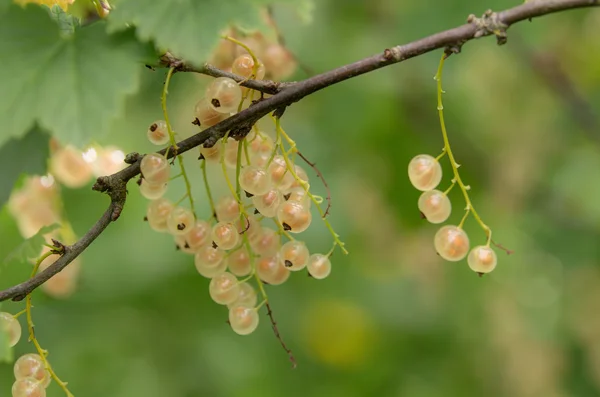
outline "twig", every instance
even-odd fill
[[[327,196],[326,199],[328,203],[323,217],[328,217],[331,206],[331,192],[329,187],[323,175],[320,170],[316,167],[316,164],[309,161],[300,151],[296,151],[296,152],[299,156],[301,158],[311,167],[312,167],[322,181],[325,187],[327,192]]]
[[[266,300],[265,305],[267,309],[267,315],[269,316],[274,334],[279,341],[281,345],[288,355],[289,359],[292,364],[292,369],[295,369],[297,367],[297,363],[291,349],[289,349],[283,340],[278,329],[277,324],[274,319],[272,310],[270,306],[268,301]]]
[[[496,34],[492,28],[501,23],[506,29],[511,25],[528,19],[571,9],[600,6],[600,0],[537,0],[528,2],[498,13],[493,13],[493,25],[486,25],[487,19],[483,18],[452,29],[443,31],[407,44],[389,48],[381,53],[309,78],[302,81],[285,85],[251,80],[246,81],[243,85],[249,88],[273,92],[280,90],[275,95],[257,102],[248,108],[205,130],[178,143],[178,155],[202,144],[209,139],[214,142],[224,136],[227,131],[245,124],[252,124],[267,114],[279,108],[288,106],[317,91],[357,76],[431,52],[437,49],[450,47],[458,49],[467,42],[476,38]],[[76,243],[66,248],[65,253],[46,269],[34,277],[0,292],[0,302],[9,299],[20,300],[60,271],[85,250],[104,230],[110,223],[118,218],[124,206],[126,197],[126,183],[140,173],[140,160],[112,175],[99,178],[93,189],[108,193],[111,197],[111,202],[107,210],[91,229]],[[196,69],[180,62],[176,71],[188,71],[209,74],[218,70],[207,65]],[[243,81],[242,77],[233,75],[236,81]],[[220,70],[219,75],[229,75]],[[168,157],[174,157],[172,150]],[[166,149],[159,152],[164,154]],[[176,64],[167,64],[171,67]]]

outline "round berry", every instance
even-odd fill
[[[422,191],[427,191],[436,188],[440,182],[442,177],[442,170],[438,161],[432,156],[424,154],[421,154],[414,157],[410,162],[408,168],[408,174],[410,181],[415,188]]]
[[[208,162],[213,163],[217,163],[220,161],[221,153],[221,149],[220,151],[221,146],[222,146],[220,142],[217,142],[214,146],[210,147],[207,147],[201,146],[199,150],[200,151],[200,155]]]
[[[150,202],[147,209],[146,217],[151,228],[156,231],[161,232],[166,232],[168,229],[167,225],[167,221],[174,207],[172,203],[168,200],[164,198],[160,198]]]
[[[211,127],[224,120],[229,116],[226,114],[215,111],[210,105],[205,97],[196,103],[194,110],[195,116],[200,124],[200,128],[203,130],[207,128]]]
[[[213,226],[211,235],[214,243],[223,250],[228,250],[233,248],[237,246],[240,240],[239,235],[235,226],[233,223],[225,222],[219,222]]]
[[[239,177],[239,183],[243,190],[252,195],[262,195],[267,193],[271,189],[272,185],[268,175],[265,169],[252,165],[248,165],[241,169]]]
[[[7,334],[9,347],[12,347],[16,345],[20,339],[22,331],[21,326],[18,320],[14,318],[12,314],[5,312],[0,312],[0,328]]]
[[[207,278],[212,278],[226,271],[226,262],[224,261],[225,255],[225,251],[215,248],[210,245],[199,248],[195,255],[195,265],[198,272],[203,276]]]
[[[218,220],[222,222],[232,222],[239,218],[240,212],[239,204],[236,199],[231,196],[221,196],[215,205],[215,209],[217,216]]]
[[[293,175],[288,171],[286,163],[282,155],[276,155],[272,160],[271,164],[268,166],[267,171],[272,182],[272,184],[281,190],[285,190],[290,188],[294,181]]]
[[[259,213],[265,217],[270,218],[275,217],[278,209],[282,202],[284,201],[282,193],[277,189],[271,189],[266,193],[262,195],[253,196],[252,201],[256,209]]]
[[[43,361],[40,355],[36,354],[26,354],[18,358],[14,365],[14,375],[17,380],[30,377],[41,383],[44,388],[48,386],[51,380],[51,377],[49,373],[45,368]]]
[[[190,210],[180,207],[175,207],[171,212],[167,220],[167,225],[169,233],[173,235],[184,235],[188,233],[195,223],[195,219],[194,215]]]
[[[140,164],[140,170],[143,176],[149,183],[156,184],[166,184],[169,180],[170,169],[168,160],[164,155],[157,153],[150,153],[143,157]]]
[[[239,277],[249,275],[252,269],[251,266],[251,258],[248,251],[246,247],[241,247],[236,250],[230,253],[226,259],[227,267],[232,274]]]
[[[229,309],[229,322],[231,327],[233,331],[240,335],[247,335],[253,332],[257,328],[259,321],[259,317],[257,311],[253,307],[249,307],[241,305],[236,305]]]
[[[211,228],[207,221],[201,220],[196,220],[193,226],[188,233],[184,235],[186,241],[189,246],[194,252],[201,247],[210,243],[211,233]]]
[[[91,164],[85,161],[81,151],[71,146],[67,146],[57,150],[51,155],[49,168],[53,176],[62,184],[70,188],[79,188],[85,185],[89,181],[92,176],[92,168]]]
[[[255,64],[253,58],[248,54],[242,54],[235,59],[232,66],[232,73],[236,74],[245,78],[251,78],[258,80],[262,80],[265,75],[265,68],[263,64],[258,60],[258,66],[256,76],[252,76],[254,69]]]
[[[275,254],[278,250],[280,246],[280,235],[274,230],[265,226],[264,228],[261,228],[260,233],[257,233],[252,236],[249,236],[249,242],[252,249],[256,254],[262,256]]]
[[[318,279],[323,279],[329,276],[331,272],[331,263],[329,257],[322,254],[312,254],[309,259],[307,267],[309,273],[313,278]]]
[[[242,97],[242,92],[240,86],[232,79],[225,77],[218,77],[206,88],[206,99],[213,110],[219,113],[227,114],[236,111]]]
[[[449,217],[451,213],[451,203],[447,195],[440,191],[434,189],[422,193],[418,201],[418,207],[428,221],[434,224],[438,224],[446,221]]]
[[[286,242],[281,248],[280,251],[280,258],[283,263],[289,270],[293,271],[297,271],[301,270],[306,267],[310,257],[309,251],[304,242],[296,240]]]
[[[166,122],[163,120],[158,120],[153,123],[149,126],[147,133],[148,140],[152,143],[156,145],[164,145],[169,142],[170,138],[169,136]]]
[[[258,259],[256,263],[256,272],[260,279],[265,282],[272,285],[279,285],[284,283],[289,277],[290,273],[289,269],[284,266],[279,255],[272,255],[270,256],[264,256]]]
[[[226,166],[231,169],[237,169],[238,150],[239,142],[234,139],[228,139],[225,145],[224,161]]]
[[[297,165],[294,165],[294,170],[296,175],[299,179],[300,180],[293,178],[290,188],[302,187],[303,189],[303,184],[304,184],[308,183],[309,179],[309,178],[305,170],[301,167]]]
[[[146,180],[142,178],[140,186],[140,194],[147,199],[151,200],[155,200],[161,197],[166,193],[167,189],[167,184],[165,183],[156,184],[150,183]]]
[[[464,258],[467,254],[469,250],[469,239],[465,231],[461,228],[451,225],[447,225],[440,228],[437,232],[434,238],[434,245],[436,250],[441,257],[449,261],[458,261]]]
[[[42,383],[31,377],[24,378],[18,379],[13,383],[12,389],[12,397],[46,397],[46,391]]]
[[[283,194],[284,199],[291,201],[295,201],[300,202],[308,207],[309,209],[312,203],[310,198],[307,192],[304,188],[300,187],[296,187],[285,190]]]
[[[239,290],[238,295],[236,299],[232,304],[228,305],[230,308],[235,306],[239,306],[254,307],[257,302],[257,296],[256,292],[252,286],[246,282],[242,282],[244,283],[239,284]]]
[[[236,277],[230,273],[224,272],[213,277],[209,285],[209,292],[212,300],[218,304],[225,305],[231,304],[237,300],[239,293],[239,286]]]
[[[312,219],[310,208],[305,203],[289,200],[282,203],[279,208],[277,214],[278,219],[285,229],[292,233],[299,233],[304,231],[310,226]]]
[[[493,271],[497,264],[497,256],[495,252],[491,247],[487,246],[475,246],[470,252],[467,259],[469,267],[474,271],[480,274],[484,274]]]

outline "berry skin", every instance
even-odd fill
[[[211,235],[214,243],[223,250],[228,250],[233,248],[237,246],[240,240],[239,235],[235,226],[233,223],[224,222],[220,222],[213,226]]]
[[[225,145],[224,161],[226,166],[231,169],[237,169],[237,157],[239,142],[234,139],[228,139]]]
[[[230,273],[225,272],[213,277],[209,285],[209,292],[212,300],[218,304],[227,305],[234,303],[238,298],[240,290],[236,277]]]
[[[186,241],[189,246],[194,252],[201,247],[210,243],[211,228],[207,221],[201,220],[196,220],[193,227],[190,229],[188,233],[184,235]]]
[[[161,184],[153,184],[142,178],[140,186],[140,194],[147,199],[151,200],[155,200],[161,197],[166,193],[167,189],[167,183]]]
[[[227,267],[232,274],[239,277],[249,275],[252,269],[251,266],[251,260],[250,256],[246,247],[241,247],[236,250],[230,253],[226,259]]]
[[[239,289],[237,299],[231,304],[227,306],[231,309],[232,307],[239,306],[254,307],[257,302],[257,296],[256,292],[252,286],[246,282],[242,282],[244,283],[239,284]]]
[[[51,381],[51,377],[49,373],[45,368],[42,358],[37,354],[26,354],[18,358],[14,365],[14,375],[17,380],[30,377],[41,383],[44,388],[48,387]]]
[[[170,215],[174,208],[173,204],[168,200],[163,198],[159,198],[161,199],[154,200],[149,203],[147,210],[146,217],[151,228],[156,231],[161,232],[167,232],[168,230],[167,221]]]
[[[273,255],[271,256],[264,256],[258,259],[256,263],[256,272],[260,279],[265,282],[272,285],[279,285],[284,283],[290,277],[290,270],[284,266],[279,255]]]
[[[196,117],[200,123],[200,128],[203,130],[207,128],[211,127],[224,120],[229,116],[226,114],[215,111],[210,105],[206,98],[202,98],[195,106],[194,111]]]
[[[143,176],[149,183],[156,184],[166,184],[169,180],[170,168],[169,163],[165,156],[158,153],[150,153],[143,157],[140,164],[140,170]]]
[[[217,215],[218,220],[222,222],[232,222],[239,218],[240,212],[239,203],[231,196],[221,196],[215,206],[215,211]]]
[[[432,156],[424,154],[421,154],[414,157],[410,162],[408,168],[408,174],[411,184],[417,189],[421,191],[428,191],[436,188],[440,182],[442,177],[442,170],[438,161]]]
[[[92,176],[92,166],[87,162],[84,159],[81,151],[71,146],[67,146],[59,149],[51,155],[49,167],[51,172],[59,182],[70,188],[79,188],[85,185],[89,181]]]
[[[240,86],[232,79],[225,77],[216,78],[207,88],[205,96],[211,108],[216,112],[226,114],[236,111],[242,97],[242,92]]]
[[[331,272],[331,263],[328,257],[322,254],[312,254],[309,259],[307,267],[309,273],[313,278],[318,279],[323,279],[329,276]]]
[[[439,255],[446,260],[451,261],[458,261],[465,258],[469,250],[469,239],[465,231],[461,228],[451,225],[447,225],[440,228],[437,232],[434,238],[434,246]]]
[[[194,214],[190,210],[180,207],[175,207],[171,212],[167,220],[167,225],[169,233],[175,236],[180,235],[184,235],[188,233],[195,223]]]
[[[235,59],[232,66],[232,73],[236,74],[245,78],[249,78],[252,76],[253,70],[255,64],[253,58],[248,54],[242,54]],[[253,77],[253,79],[258,80],[262,80],[265,75],[265,68],[263,64],[258,59],[259,67],[258,65],[256,76]]]
[[[268,175],[265,169],[252,165],[242,167],[239,177],[239,183],[243,190],[253,195],[264,195],[272,188],[272,184]]]
[[[226,271],[226,262],[224,261],[225,255],[225,251],[215,248],[210,245],[207,245],[200,248],[195,255],[195,265],[198,272],[203,276],[207,278],[212,278]]]
[[[241,305],[236,305],[229,309],[229,322],[233,331],[240,335],[247,335],[253,332],[257,328],[259,321],[259,317],[257,311],[252,307],[248,307]]]
[[[294,181],[293,175],[288,171],[286,163],[282,155],[276,155],[273,159],[267,170],[274,186],[281,190],[289,189]]]
[[[297,271],[301,270],[306,267],[308,263],[310,255],[305,243],[297,240],[293,240],[285,243],[281,248],[279,253],[282,262],[289,270],[293,271]]]
[[[201,155],[202,156],[203,156],[206,161],[212,163],[217,163],[220,161],[221,153],[221,142],[219,141],[213,146],[209,148],[208,148],[201,146],[199,150]]]
[[[296,174],[297,177],[302,181],[308,184],[309,178],[305,170],[301,167],[297,165],[294,165],[294,170]],[[298,180],[292,177],[292,182],[290,188],[298,188],[296,187],[304,188],[302,183]]]
[[[437,224],[445,222],[451,214],[451,203],[447,195],[440,191],[434,189],[422,193],[418,201],[418,207],[419,209],[430,223]]]
[[[282,46],[278,44],[271,44],[266,47],[262,56],[266,68],[269,72],[273,80],[280,80],[290,76],[293,74],[297,66],[297,64],[292,55]]]
[[[274,255],[279,249],[280,245],[280,237],[277,231],[267,227],[261,228],[261,232],[249,237],[250,246],[255,253],[262,256]]]
[[[300,202],[310,208],[312,203],[308,194],[304,188],[300,187],[296,187],[288,189],[284,193],[284,199],[286,196],[288,201],[296,201]]]
[[[46,391],[42,383],[31,377],[27,377],[15,381],[12,387],[12,397],[46,397]]]
[[[299,233],[304,231],[309,227],[312,220],[312,216],[309,208],[305,203],[289,200],[282,203],[279,208],[277,214],[278,219],[285,229],[292,233]]]
[[[0,326],[3,330],[8,336],[8,343],[10,348],[16,345],[20,339],[22,331],[21,326],[18,320],[13,317],[10,313],[4,312],[0,312]]]
[[[157,120],[148,128],[147,135],[148,139],[152,144],[157,145],[164,145],[168,143],[170,139],[168,132],[167,125],[164,120]]]
[[[256,209],[262,215],[268,218],[272,218],[276,216],[278,208],[284,200],[282,193],[277,189],[271,189],[266,193],[262,195],[258,196],[253,196],[252,201]]]
[[[480,274],[484,274],[493,271],[497,264],[497,256],[495,252],[491,247],[487,246],[475,246],[470,252],[467,259],[468,264],[471,269],[476,272]]]

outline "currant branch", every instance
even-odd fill
[[[495,35],[500,45],[506,43],[506,30],[515,23],[558,12],[579,8],[600,6],[600,0],[534,0],[498,13],[486,12],[482,18],[469,17],[468,23],[455,28],[443,31],[407,44],[389,48],[378,54],[295,83],[285,84],[248,80],[240,85],[272,94],[272,97],[258,101],[248,108],[195,135],[176,144],[177,154],[181,154],[204,143],[208,140],[215,142],[224,136],[226,132],[244,126],[251,126],[260,118],[278,109],[282,109],[317,91],[363,74],[422,55],[440,48],[454,47],[457,51],[467,42],[484,36]],[[106,228],[112,222],[118,219],[126,200],[126,183],[140,173],[140,155],[132,154],[125,160],[130,166],[112,175],[99,178],[92,189],[107,193],[111,199],[109,207],[96,223],[78,242],[65,248],[64,254],[46,269],[28,280],[0,292],[0,301],[11,299],[18,301],[23,299],[31,292],[63,269],[86,249]],[[241,83],[244,78],[216,70],[208,65],[198,68],[193,67],[169,55],[160,60],[160,66],[175,67],[174,72],[194,72],[210,75],[227,76]],[[174,150],[169,150],[169,159],[175,156]],[[159,153],[164,154],[168,149],[164,149]]]

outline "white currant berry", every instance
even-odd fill
[[[248,54],[242,54],[235,59],[232,65],[232,73],[236,74],[245,78],[250,78],[253,73],[255,64],[253,58]],[[265,68],[263,64],[258,59],[258,66],[256,74],[252,79],[258,80],[262,80],[265,75]]]
[[[225,222],[219,222],[213,226],[211,236],[213,241],[217,246],[223,250],[229,250],[237,246],[240,240],[240,237],[236,228],[233,223]]]
[[[227,140],[225,146],[224,161],[226,166],[231,169],[237,169],[237,162],[238,156],[237,158],[239,142],[231,138]]]
[[[188,209],[181,207],[175,207],[171,212],[167,220],[167,225],[169,233],[173,235],[184,235],[188,233],[195,223],[195,218],[193,213]]]
[[[467,259],[469,267],[474,271],[480,274],[484,274],[493,271],[497,264],[497,256],[495,252],[491,247],[487,246],[481,246],[481,245],[473,248],[470,252]]]
[[[46,369],[41,356],[37,354],[25,354],[17,359],[14,365],[14,375],[17,380],[30,377],[41,383],[45,389],[51,381],[51,377],[49,373]]]
[[[169,136],[166,122],[163,120],[158,120],[153,123],[149,126],[147,133],[148,140],[152,143],[156,145],[164,145],[169,142],[170,138]]]
[[[142,178],[140,186],[140,192],[144,198],[151,200],[155,200],[161,197],[166,193],[167,189],[167,184],[165,183],[155,184],[151,183]]]
[[[193,226],[184,236],[187,243],[192,250],[195,251],[201,247],[211,243],[211,227],[207,221],[201,220],[196,220]]]
[[[220,162],[221,154],[221,148],[222,144],[219,140],[215,145],[211,147],[207,147],[201,146],[199,150],[200,151],[200,155],[208,162],[212,163],[216,163]]]
[[[52,175],[62,184],[70,188],[79,188],[87,184],[92,176],[92,168],[91,164],[84,160],[82,152],[72,146],[67,146],[57,150],[51,155],[49,168]]]
[[[312,277],[316,279],[323,279],[329,276],[331,272],[331,263],[329,257],[325,255],[321,254],[312,254],[309,259],[307,266],[307,270]]]
[[[312,219],[310,208],[304,203],[296,201],[288,200],[280,205],[277,214],[278,219],[285,229],[292,233],[299,233],[305,231],[310,226]]]
[[[262,228],[259,222],[254,215],[248,215],[243,217],[239,217],[234,222],[236,229],[240,235],[246,235],[250,241],[258,236],[262,233]]]
[[[224,120],[228,117],[228,114],[222,113],[215,111],[209,103],[206,98],[204,98],[197,102],[194,110],[195,116],[200,124],[200,128],[203,130],[207,128],[211,127]]]
[[[14,318],[12,314],[5,312],[0,312],[0,328],[5,332],[8,337],[8,343],[9,347],[13,347],[17,344],[21,337],[22,329],[20,324],[18,320]]]
[[[198,272],[203,276],[207,278],[211,278],[226,271],[225,251],[217,248],[214,248],[209,244],[198,249],[195,255],[195,265]]]
[[[221,196],[215,206],[215,210],[218,220],[222,222],[232,222],[240,217],[240,209],[239,204],[236,199],[231,196]]]
[[[301,270],[307,266],[310,256],[309,251],[304,242],[296,240],[291,240],[282,245],[279,252],[280,258],[285,266],[292,271],[297,271]]]
[[[270,136],[263,132],[256,133],[255,131],[251,131],[245,139],[250,143],[249,147],[249,151],[253,154],[262,154],[266,155],[270,157],[275,147],[275,144],[273,140]]]
[[[422,191],[428,191],[436,188],[440,182],[442,177],[442,170],[438,161],[432,156],[425,154],[421,154],[414,157],[410,162],[408,166],[408,174],[410,181],[415,188]]]
[[[117,147],[109,146],[104,148],[100,147],[90,149],[96,151],[96,159],[92,162],[93,174],[97,177],[113,174],[123,169],[127,164],[124,162],[125,158],[125,153]]]
[[[262,227],[259,233],[254,234],[256,235],[249,236],[249,242],[252,249],[257,255],[266,256],[275,254],[279,250],[280,246],[280,236],[276,231],[272,229],[267,227]]]
[[[224,272],[213,277],[209,285],[209,293],[212,300],[218,304],[225,305],[232,304],[238,298],[239,292],[239,286],[236,277],[230,273]]]
[[[276,43],[275,44],[271,44],[266,47],[262,56],[266,68],[269,72],[274,80],[279,80],[291,76],[294,72],[297,66],[297,64],[294,58],[284,47]]]
[[[469,250],[469,239],[465,231],[461,228],[451,225],[447,225],[441,227],[437,232],[434,238],[434,246],[439,255],[443,258],[449,261],[458,261],[464,258],[467,254]]]
[[[290,188],[294,188],[299,187],[303,188],[303,183],[300,182],[302,181],[306,183],[310,182],[309,181],[309,178],[305,170],[301,167],[297,165],[294,165],[294,170],[299,180],[294,178],[293,179]]]
[[[272,184],[268,175],[265,169],[252,165],[248,165],[241,169],[239,177],[239,183],[243,190],[252,195],[262,195],[267,193],[272,188]]]
[[[307,192],[304,188],[300,187],[295,187],[284,191],[283,195],[285,200],[301,202],[306,205],[307,208],[310,208],[312,202]]]
[[[191,247],[187,241],[186,236],[187,235],[174,235],[174,240],[179,250],[186,253],[191,254],[195,254],[196,251],[192,248]]]
[[[42,384],[42,383],[31,377],[17,379],[14,383],[12,387],[12,397],[46,397],[46,390]]]
[[[251,285],[245,282],[239,284],[238,295],[236,299],[233,303],[228,305],[229,308],[236,306],[240,306],[253,307],[257,304],[257,294],[255,290]]]
[[[207,87],[205,96],[212,109],[217,112],[227,114],[236,111],[242,97],[242,92],[240,86],[232,79],[224,77],[217,78]]]
[[[156,231],[160,232],[164,232],[168,231],[167,221],[174,207],[172,203],[168,200],[164,198],[160,198],[150,202],[147,209],[146,217],[151,228]]]
[[[232,274],[239,277],[249,275],[252,269],[251,266],[251,258],[249,253],[246,247],[243,246],[230,253],[226,259],[227,267]]]
[[[253,332],[258,326],[259,321],[259,317],[257,311],[252,307],[248,307],[241,305],[236,305],[229,309],[229,322],[231,327],[233,331],[240,335],[247,335]]]
[[[281,190],[289,189],[294,181],[293,175],[288,171],[286,163],[284,159],[281,155],[274,156],[270,165],[268,166],[267,171],[272,182],[274,186]]]
[[[169,181],[170,168],[169,163],[166,157],[158,153],[150,153],[143,157],[140,164],[140,170],[143,176],[149,183],[156,184],[163,184]]]
[[[451,203],[446,194],[438,190],[434,189],[422,193],[418,201],[418,207],[419,209],[430,223],[437,224],[445,222],[449,217],[451,213]]]
[[[252,202],[259,213],[265,217],[270,218],[277,216],[277,211],[279,207],[284,200],[282,193],[277,189],[271,189],[266,193],[262,195],[252,196]]]
[[[260,257],[256,262],[256,272],[260,279],[265,282],[272,285],[279,285],[284,283],[289,278],[290,274],[289,269],[285,267],[278,254],[274,255]]]

